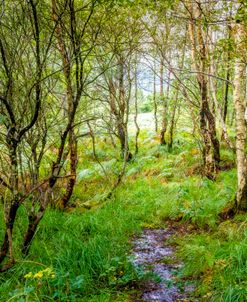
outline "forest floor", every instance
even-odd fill
[[[151,280],[142,281],[140,292],[138,294],[139,297],[134,298],[134,302],[139,302],[143,301],[150,302],[166,302],[185,301],[189,301],[190,293],[195,290],[193,284],[189,285],[185,283],[177,282],[176,276],[183,265],[175,255],[175,248],[169,243],[169,239],[177,233],[171,228],[164,229],[144,229],[142,234],[135,239],[133,243],[134,247],[132,252],[133,260],[133,264],[137,267],[143,268],[148,273],[156,277]]]
[[[200,153],[193,137],[181,132],[179,141],[175,142],[173,150],[169,153],[166,147],[159,146],[157,139],[145,133],[140,138],[140,153],[128,164],[125,178],[110,200],[102,202],[109,186],[105,173],[116,178],[116,170],[122,166],[107,143],[103,141],[96,151],[104,170],[94,158],[91,147],[91,142],[85,143],[79,154],[82,163],[78,166],[78,182],[71,203],[71,208],[66,212],[51,208],[47,212],[40,225],[32,244],[29,256],[25,259],[16,253],[17,263],[12,269],[0,276],[0,302],[25,302],[48,301],[75,302],[132,302],[146,298],[150,300],[157,294],[170,294],[170,299],[181,298],[186,301],[246,302],[247,290],[247,214],[239,214],[232,219],[222,220],[218,214],[233,200],[236,188],[236,171],[234,167],[234,155],[229,151],[222,149],[222,169],[215,182],[202,177],[200,173]],[[23,206],[18,213],[18,218],[14,230],[16,251],[27,226],[26,210]],[[185,288],[195,289],[184,296]],[[0,236],[3,236],[4,228],[0,227]],[[150,260],[152,265],[145,265]],[[159,258],[153,259],[154,254]],[[137,266],[134,262],[142,264]]]

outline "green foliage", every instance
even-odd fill
[[[136,232],[140,230],[142,224],[154,222],[156,210],[153,204],[148,202],[153,192],[145,185],[140,183],[132,192],[126,186],[125,193],[119,191],[117,200],[110,202],[103,208],[81,214],[80,210],[70,213],[64,213],[57,211],[49,210],[43,220],[32,246],[29,257],[1,277],[5,282],[1,284],[0,293],[2,299],[16,301],[21,298],[25,301],[55,300],[62,301],[88,301],[94,296],[102,295],[102,301],[110,296],[114,296],[116,289],[133,283],[144,277],[143,272],[135,269],[130,263],[128,256],[130,247],[129,238]],[[53,278],[24,278],[30,272],[34,275],[48,267],[52,267],[55,275]],[[103,294],[106,290],[109,294]],[[145,216],[148,211],[149,215]]]
[[[178,242],[181,247],[180,254],[184,259],[185,263],[184,272],[185,276],[192,276],[197,278],[203,276],[199,281],[198,293],[209,301],[231,302],[234,301],[242,302],[246,301],[247,291],[247,273],[246,267],[247,259],[247,244],[246,221],[239,223],[232,221],[227,221],[220,224],[218,230],[211,234],[203,233],[190,235]]]
[[[49,209],[39,227],[31,248],[30,255],[5,274],[0,274],[0,301],[72,301],[93,302],[128,301],[128,294],[133,286],[143,279],[155,277],[146,275],[143,271],[134,267],[130,260],[131,238],[144,227],[165,227],[164,221],[168,219],[180,221],[191,226],[194,232],[180,238],[178,233],[175,240],[179,248],[178,254],[184,261],[185,265],[178,277],[194,278],[198,280],[197,295],[208,301],[230,302],[234,301],[243,302],[246,295],[246,263],[247,259],[246,224],[246,215],[238,215],[234,221],[227,221],[220,224],[218,214],[234,196],[236,183],[236,169],[219,173],[216,183],[203,178],[194,167],[200,159],[200,153],[190,136],[182,132],[172,152],[168,152],[167,147],[158,145],[156,138],[149,137],[143,132],[141,136],[140,154],[127,165],[126,177],[123,184],[118,188],[113,199],[102,204],[100,200],[106,190],[106,180],[102,172],[102,168],[89,152],[81,153],[84,165],[79,167],[78,182],[73,199],[83,203],[87,202],[91,210],[81,207],[67,213]],[[14,230],[16,241],[13,243],[17,246],[27,227],[25,208],[20,207]],[[108,147],[102,144],[101,153],[102,165],[109,175],[121,164],[114,159],[110,160],[106,157]],[[232,161],[233,157],[231,152],[223,149],[222,156],[224,161]],[[89,201],[98,199],[94,206]],[[17,259],[21,259],[21,255],[16,255]],[[1,236],[4,228],[0,227]]]
[[[145,99],[144,103],[143,101],[140,107],[140,112],[143,113],[152,112],[153,108],[153,106],[151,102],[147,99],[146,101]]]

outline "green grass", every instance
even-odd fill
[[[118,191],[116,199],[109,202],[103,207],[83,214],[78,210],[72,213],[64,213],[53,210],[49,210],[42,221],[32,246],[29,257],[24,261],[22,261],[7,273],[0,276],[1,285],[0,290],[1,301],[39,301],[85,301],[90,301],[92,296],[92,301],[110,301],[112,297],[116,298],[125,286],[138,280],[143,277],[143,273],[135,270],[128,259],[130,246],[130,239],[136,232],[140,232],[143,223],[149,224],[160,221],[156,214],[155,204],[148,201],[153,195],[152,188],[146,185],[145,180],[140,180],[133,191],[133,188],[126,186],[124,195]],[[30,272],[34,274],[48,267],[54,271],[55,278],[27,279],[23,277]],[[24,229],[20,218],[16,226],[15,231]]]
[[[158,146],[155,138],[146,138],[143,134],[140,154],[128,166],[123,184],[119,187],[112,199],[101,204],[101,197],[105,190],[110,188],[98,164],[93,160],[89,149],[83,159],[84,164],[78,168],[82,172],[71,203],[79,205],[76,209],[67,213],[49,209],[41,223],[32,245],[30,255],[23,260],[20,254],[16,255],[18,262],[9,272],[0,275],[0,301],[28,301],[32,302],[41,301],[124,302],[130,301],[129,293],[141,279],[147,277],[143,272],[134,268],[129,259],[132,238],[144,227],[165,227],[165,220],[176,220],[191,226],[192,232],[182,238],[178,233],[174,239],[178,247],[178,254],[183,260],[185,265],[180,274],[181,278],[196,280],[198,287],[195,294],[203,301],[245,302],[246,293],[246,266],[247,260],[246,215],[238,216],[233,220],[220,223],[218,214],[234,197],[236,185],[236,169],[220,173],[216,182],[205,179],[196,173],[200,157],[197,147],[189,137],[174,145],[174,149],[171,153],[164,147]],[[108,156],[108,149],[102,148],[99,153],[100,159],[113,181],[116,176],[113,172],[119,164],[116,153],[114,163]],[[17,248],[26,227],[25,208],[20,208],[18,215],[18,220],[15,226],[15,245]],[[223,150],[223,160],[232,161],[232,153]],[[85,210],[83,204],[87,201],[94,205],[90,211]],[[43,277],[39,278],[33,277],[37,273]],[[30,278],[24,277],[31,272]],[[44,272],[49,267],[50,273]]]
[[[247,220],[245,216],[245,221],[240,222],[234,221],[228,221],[221,223],[215,232],[208,233],[204,232],[189,235],[178,242],[181,247],[179,253],[185,262],[185,266],[183,270],[183,275],[188,277],[199,278],[197,294],[201,297],[205,297],[205,301],[236,302],[242,302],[246,301],[247,293]]]

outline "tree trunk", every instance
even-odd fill
[[[13,230],[14,224],[16,217],[17,212],[19,207],[19,203],[17,199],[17,197],[11,204],[9,210],[6,215],[6,229],[4,237],[4,240],[1,247],[0,256],[0,263],[2,263],[5,258],[6,257],[8,252],[10,252],[10,262],[13,262],[14,260],[13,252],[12,239]]]
[[[58,23],[56,29],[56,35],[58,43],[59,52],[60,52],[63,64],[63,72],[65,77],[66,85],[66,93],[67,107],[68,105],[67,112],[68,120],[73,111],[74,103],[74,96],[71,79],[71,64],[70,59],[66,50],[66,47],[64,39],[61,25]],[[73,192],[74,186],[76,182],[76,177],[77,155],[77,144],[73,127],[69,131],[69,141],[70,163],[70,172],[71,176],[67,182],[66,191],[64,195],[61,200],[61,205],[64,209],[68,203]],[[53,0],[52,5],[53,19],[55,23],[58,22],[58,16],[56,2]]]
[[[208,91],[208,82],[206,77],[207,69],[207,52],[205,42],[205,34],[203,37],[202,24],[202,14],[201,7],[198,2],[194,9],[191,2],[189,2],[188,6],[190,10],[191,18],[189,24],[189,33],[191,41],[192,49],[191,51],[193,63],[196,71],[197,71],[197,79],[200,89],[201,100],[200,117],[200,127],[201,133],[203,140],[204,145],[203,150],[203,155],[205,175],[210,179],[214,179],[219,166],[220,158],[220,145],[217,137],[216,130],[215,116],[213,114],[210,109]],[[196,24],[194,19],[195,17],[197,22]]]
[[[214,179],[215,177],[215,167],[212,149],[209,132],[207,126],[206,114],[207,108],[207,103],[203,97],[203,92],[202,94],[201,106],[200,113],[200,128],[203,139],[204,144],[203,148],[203,152],[204,172],[206,177],[210,179]]]
[[[227,81],[225,85],[224,103],[223,112],[223,120],[225,124],[226,122],[227,115],[228,109],[228,101],[229,89],[230,71],[230,66],[231,54],[230,45],[228,45],[227,52],[227,64],[226,79]],[[232,29],[231,25],[228,25],[228,38],[229,42],[232,36]]]
[[[224,124],[226,125],[227,116],[228,110],[228,105],[229,99],[228,101],[229,95],[229,90],[230,72],[230,66],[231,54],[230,45],[228,45],[227,51],[227,55],[226,59],[227,61],[226,80],[224,92],[224,100],[222,114],[222,119]],[[227,133],[226,132],[223,126],[221,138],[222,142],[224,139],[228,144],[228,135],[226,136]],[[228,40],[230,41],[232,34],[232,29],[231,25],[228,25]]]
[[[75,135],[73,130],[71,130],[69,135],[69,139],[70,159],[70,174],[71,176],[68,181],[65,194],[64,195],[62,198],[61,203],[62,208],[65,208],[67,205],[72,195],[76,181],[76,177],[77,157],[77,143]]]
[[[10,185],[13,189],[12,195],[13,193],[12,199],[8,205],[7,203],[7,207],[5,215],[5,221],[6,229],[3,243],[1,247],[0,256],[0,263],[2,263],[9,252],[9,256],[10,264],[14,263],[14,259],[13,240],[12,241],[13,233],[13,229],[16,216],[19,206],[20,206],[17,194],[18,194],[18,176],[17,151],[17,146],[18,142],[16,140],[14,136],[15,132],[10,132],[7,138],[7,142],[9,149],[9,155],[11,166],[11,170]]]
[[[174,106],[172,111],[171,122],[169,132],[169,138],[168,149],[169,151],[172,150],[173,144],[173,140],[175,124],[176,113],[178,104],[179,87],[177,87],[177,89],[175,97],[175,101]]]
[[[169,73],[167,87],[167,92],[165,97],[164,94],[164,82],[163,84],[164,78],[164,67],[163,60],[161,61],[160,70],[160,96],[163,107],[162,118],[162,123],[160,135],[160,144],[162,145],[166,145],[166,140],[165,136],[167,129],[167,116],[168,102],[170,83],[170,70]]]
[[[247,122],[245,118],[246,110],[246,103],[244,99],[245,72],[246,66],[244,61],[246,57],[244,41],[246,38],[246,30],[243,24],[239,23],[236,26],[236,30],[235,39],[237,51],[237,58],[235,63],[234,74],[234,87],[233,96],[236,114],[236,144],[237,166],[237,171],[238,185],[237,189],[236,202],[237,210],[242,211],[240,210],[247,211],[247,156],[246,152],[247,134],[247,128],[246,126]]]
[[[178,83],[176,92],[174,104],[172,112],[170,129],[169,132],[170,139],[168,145],[168,150],[172,150],[173,145],[174,129],[176,125],[176,115],[177,109],[180,105],[179,104],[179,92],[181,83]],[[182,52],[182,56],[180,68],[183,69],[184,65],[185,53],[187,37],[187,33],[185,39]]]
[[[135,75],[135,95],[134,100],[135,98],[135,110],[134,121],[136,129],[135,142],[135,155],[137,155],[139,150],[138,141],[139,136],[140,132],[140,128],[138,124],[138,91],[137,74],[137,68],[136,66]]]
[[[114,116],[116,125],[116,135],[119,140],[120,144],[121,152],[121,157],[128,161],[131,160],[132,156],[131,152],[129,150],[128,133],[127,122],[125,122],[125,116],[129,114],[128,112],[128,108],[125,96],[124,77],[124,63],[122,58],[120,57],[118,61],[119,72],[118,75],[118,92],[114,82],[112,78],[109,79],[109,103],[112,116]]]
[[[153,86],[153,98],[154,114],[155,130],[156,135],[158,132],[158,121],[157,110],[158,110],[156,95],[156,65],[154,60],[154,77],[153,81],[154,79]]]
[[[32,241],[36,231],[39,224],[39,223],[43,217],[45,212],[45,207],[41,206],[38,212],[39,213],[31,213],[28,218],[29,222],[27,230],[24,237],[24,240],[22,248],[22,252],[24,255],[28,255],[31,244]]]

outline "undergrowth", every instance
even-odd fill
[[[202,301],[240,302],[246,301],[247,291],[247,218],[242,216],[239,222],[237,216],[234,221],[228,221],[222,222],[214,232],[197,232],[179,240],[178,243],[181,248],[179,253],[186,263],[182,273],[186,277],[190,277],[198,279],[198,289],[197,293]]]
[[[9,272],[0,275],[0,301],[80,301],[84,302],[131,301],[129,293],[138,288],[139,281],[149,277],[142,270],[134,268],[130,261],[131,239],[145,227],[166,227],[165,221],[172,220],[190,225],[192,230],[186,236],[177,234],[175,240],[178,247],[178,255],[184,260],[184,267],[180,274],[180,278],[196,280],[197,288],[195,294],[201,301],[244,302],[247,295],[247,260],[246,215],[238,216],[234,220],[221,222],[218,215],[234,197],[236,185],[236,173],[235,168],[219,173],[216,183],[206,179],[199,174],[201,161],[199,148],[189,136],[175,143],[173,151],[169,153],[166,147],[158,146],[157,138],[148,138],[142,135],[140,153],[128,165],[124,182],[117,190],[111,200],[101,203],[102,197],[116,176],[121,166],[121,162],[116,154],[109,155],[107,147],[99,148],[98,155],[101,165],[95,160],[89,147],[81,154],[83,165],[78,167],[78,182],[71,203],[74,207],[67,212],[49,209],[42,221],[34,239],[29,256],[21,261],[21,255],[15,255],[19,261]],[[26,229],[25,208],[20,208],[14,231],[17,236],[16,245]],[[223,161],[232,163],[233,155],[228,151],[223,151]],[[106,180],[105,173],[111,178]]]

